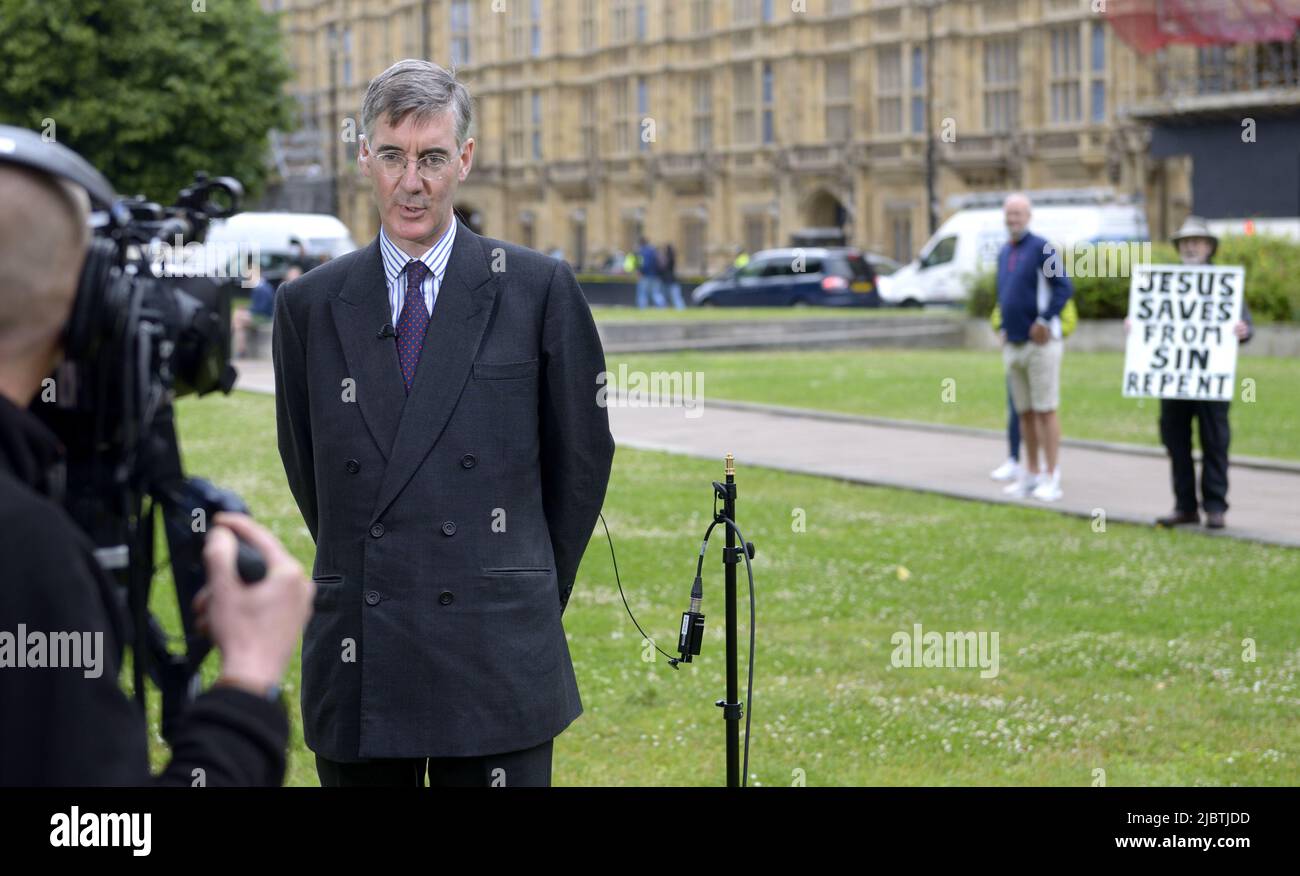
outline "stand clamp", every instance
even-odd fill
[[[722,708],[724,720],[731,720],[738,721],[744,716],[743,702],[727,703],[724,699],[720,699],[715,702],[715,706]]]

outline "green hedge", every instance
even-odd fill
[[[1246,273],[1246,296],[1253,318],[1280,321],[1300,320],[1300,246],[1285,238],[1266,236],[1230,236],[1222,239],[1214,263],[1222,265],[1243,265]],[[1072,277],[1080,319],[1124,318],[1127,314],[1129,294],[1129,273],[1125,271],[1118,277]],[[976,278],[968,302],[968,310],[973,316],[988,317],[997,299],[994,272],[988,272]],[[1173,246],[1166,243],[1152,245],[1152,262],[1164,264],[1180,262]],[[1098,255],[1098,263],[1109,255]]]
[[[611,274],[597,273],[576,273],[576,278],[580,284],[615,283],[636,283],[639,275],[634,273]],[[689,284],[700,285],[710,278],[701,276],[678,274],[675,279],[684,287]]]

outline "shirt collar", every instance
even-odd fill
[[[458,221],[453,213],[449,226],[444,233],[419,259],[427,266],[436,280],[436,284],[440,286],[447,266],[456,234]],[[401,275],[407,264],[413,259],[393,242],[381,225],[379,234],[381,252],[386,278],[390,285]]]

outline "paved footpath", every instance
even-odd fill
[[[735,402],[706,401],[699,417],[688,417],[683,407],[620,407],[611,399],[611,428],[618,446],[658,450],[718,460],[731,451],[740,466],[754,465],[860,483],[924,491],[985,502],[1016,503],[1090,518],[1101,508],[1109,521],[1149,524],[1173,506],[1168,460],[1159,449],[1094,442],[1071,443],[1061,450],[1063,500],[1052,503],[1006,497],[987,473],[1005,458],[1005,435],[992,431],[902,422]],[[1300,547],[1300,464],[1234,459],[1230,466],[1228,528],[1213,534],[1201,527],[1188,527],[1209,534]],[[274,393],[273,378],[269,361],[241,360],[238,389]]]

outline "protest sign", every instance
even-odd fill
[[[1233,395],[1238,341],[1233,329],[1240,318],[1244,288],[1244,269],[1238,266],[1134,264],[1131,273],[1129,316],[1131,325],[1127,340],[1123,385],[1123,396],[1230,401]]]

